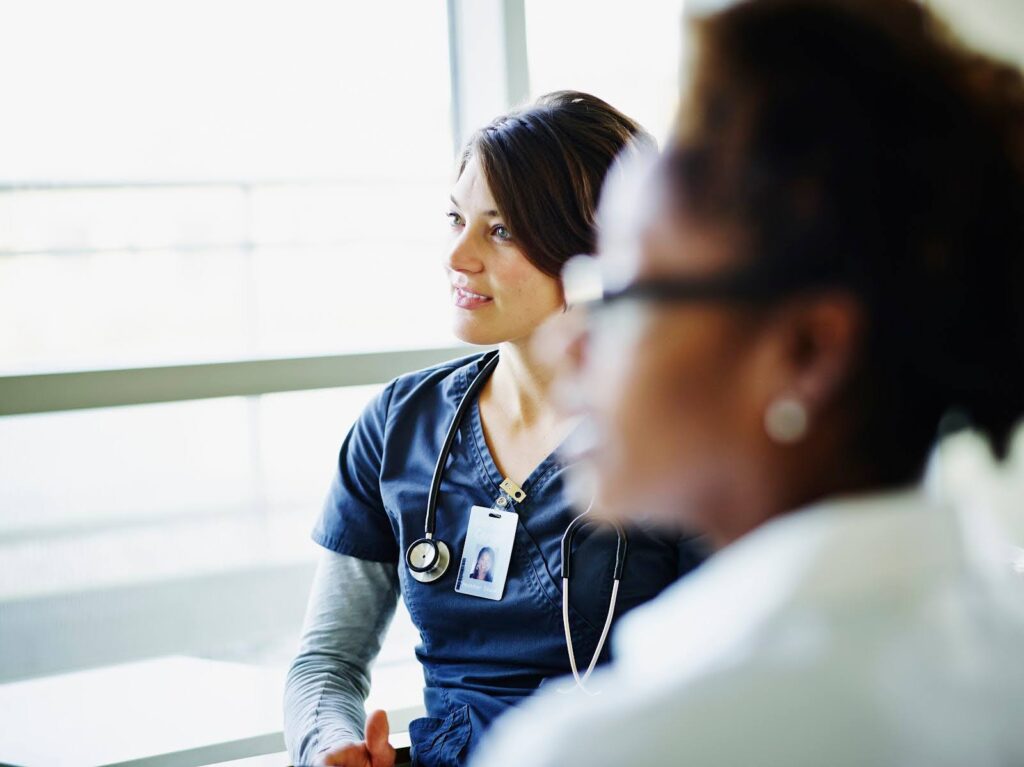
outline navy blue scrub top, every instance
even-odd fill
[[[414,581],[404,564],[404,550],[423,534],[427,496],[436,460],[456,409],[470,383],[482,368],[481,355],[474,355],[396,378],[368,405],[343,442],[332,487],[312,537],[317,543],[340,554],[397,565],[403,597],[422,640],[415,652],[424,669],[426,718],[416,720],[409,726],[415,766],[463,765],[484,730],[497,716],[535,691],[545,680],[570,673],[561,615],[560,539],[577,512],[562,492],[565,466],[554,454],[543,461],[521,485],[527,496],[520,504],[509,504],[520,516],[503,599],[494,601],[455,592],[455,581],[472,505],[494,506],[503,479],[486,445],[478,405],[469,407],[445,467],[437,508],[436,536],[450,546],[453,560],[444,576],[431,584]],[[585,668],[597,644],[610,599],[616,537],[606,526],[588,526],[577,536],[570,609],[578,664]],[[643,530],[628,526],[629,545],[615,618],[653,597],[702,560],[696,543]]]

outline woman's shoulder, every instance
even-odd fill
[[[425,399],[442,399],[457,395],[466,383],[465,375],[478,373],[480,361],[487,352],[483,351],[470,354],[401,375],[391,380],[386,387],[390,392],[390,408],[404,407],[421,402]]]
[[[480,361],[487,352],[480,352],[442,362],[429,367],[403,374],[391,380],[370,399],[351,428],[359,439],[378,445],[377,450],[383,449],[381,443],[393,439],[408,439],[415,433],[421,433],[444,421],[448,421],[467,385],[468,377],[479,371]]]

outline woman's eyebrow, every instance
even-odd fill
[[[483,216],[488,217],[498,217],[500,216],[499,212],[495,209],[491,209],[489,210],[483,211]],[[462,206],[456,199],[453,195],[450,195],[450,200],[455,207],[461,209]]]

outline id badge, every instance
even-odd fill
[[[469,525],[455,586],[456,592],[498,601],[503,597],[518,521],[518,513],[479,506],[474,506],[471,511]]]

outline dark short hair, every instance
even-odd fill
[[[472,156],[477,158],[499,209],[513,237],[530,262],[547,275],[558,277],[566,260],[575,255],[594,253],[596,245],[595,214],[604,177],[617,157],[628,147],[654,148],[654,141],[640,125],[601,99],[583,92],[559,91],[541,96],[533,105],[502,115],[472,135],[461,157],[458,170],[460,176]]]
[[[846,396],[858,425],[853,449],[887,482],[906,482],[919,476],[943,415],[956,409],[989,434],[1001,455],[1024,408],[1024,81],[1018,69],[971,51],[953,38],[923,4],[909,0],[746,0],[695,22],[695,67],[664,165],[684,213],[740,231],[744,258],[772,269],[831,275],[864,305],[868,326],[860,359]]]

